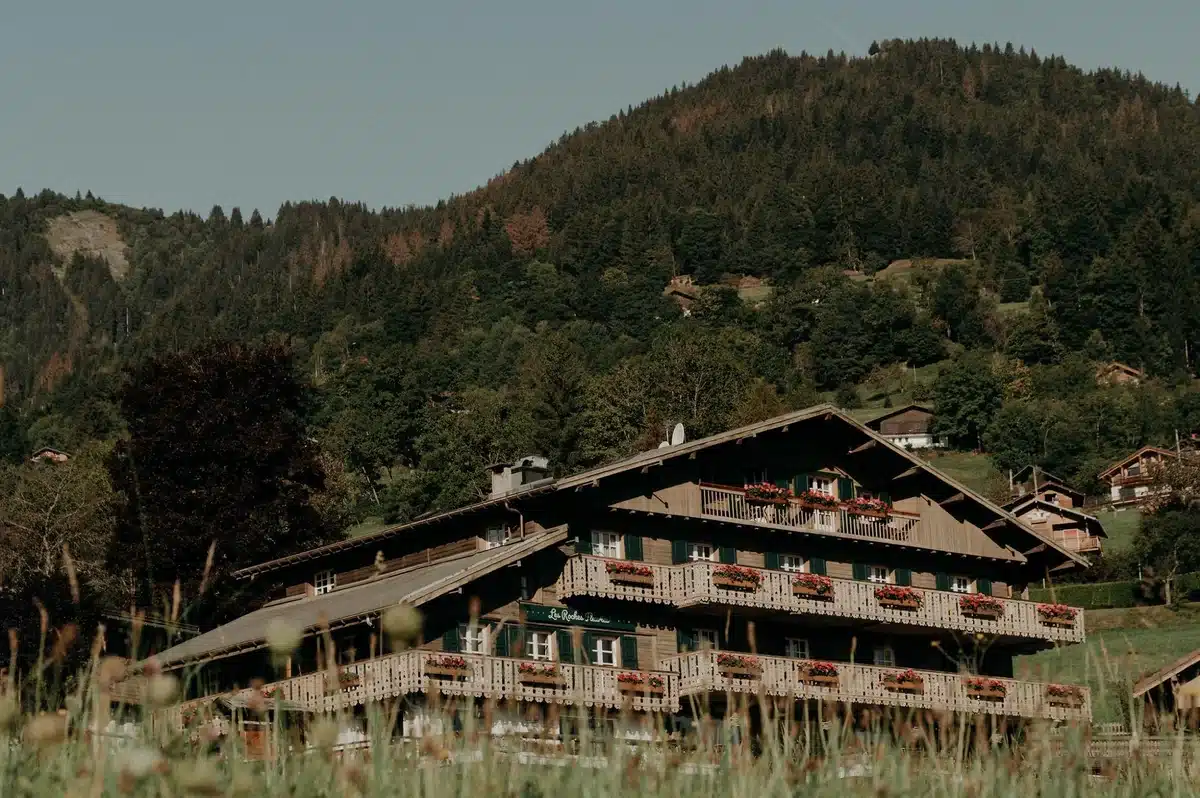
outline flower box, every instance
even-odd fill
[[[757,590],[762,580],[762,574],[754,569],[730,565],[714,567],[712,574],[712,582],[714,586],[728,589],[750,591]]]
[[[1007,689],[1006,685],[998,680],[983,678],[965,679],[964,684],[967,697],[982,700],[1003,701],[1006,695]]]
[[[891,515],[891,509],[887,503],[878,499],[856,498],[846,502],[843,506],[851,514],[882,519],[888,519]]]
[[[786,504],[792,496],[790,488],[778,486],[770,483],[758,483],[744,486],[744,492],[746,499],[749,503],[762,504]]]
[[[450,655],[445,655],[438,657],[432,657],[425,662],[425,675],[432,678],[456,680],[464,679],[470,676],[472,672],[466,660],[462,657]]]
[[[1074,628],[1077,609],[1066,605],[1056,604],[1038,604],[1037,609],[1040,623],[1043,625],[1067,628]]]
[[[833,599],[833,584],[830,578],[822,575],[812,574],[801,574],[793,578],[793,595],[802,597],[828,601]]]
[[[923,603],[923,595],[912,588],[888,585],[875,588],[874,595],[881,606],[895,609],[910,610],[919,609]]]
[[[797,496],[799,505],[807,509],[830,511],[839,509],[841,504],[837,499],[826,494],[811,490],[807,490]]]
[[[1079,708],[1083,706],[1084,698],[1081,688],[1073,685],[1061,685],[1053,684],[1047,686],[1046,693],[1047,701],[1051,706],[1069,708]]]
[[[1004,615],[1004,606],[1002,602],[990,596],[979,594],[971,594],[960,597],[959,602],[960,610],[964,616],[990,620],[996,620]]]
[[[646,675],[635,672],[624,672],[617,677],[617,684],[619,692],[629,695],[634,695],[638,694],[660,696],[665,693],[665,681],[662,676],[656,674]]]
[[[716,665],[718,673],[728,678],[751,679],[761,678],[762,668],[760,661],[755,657],[736,654],[722,653],[717,655]]]
[[[914,694],[924,694],[924,680],[914,671],[909,669],[898,673],[885,675],[882,680],[883,685],[886,691]]]
[[[338,671],[336,678],[336,685],[328,685],[327,691],[331,693],[341,690],[347,691],[355,689],[359,687],[361,683],[361,676],[355,673],[343,671]]]
[[[518,665],[518,681],[523,684],[557,688],[565,686],[565,679],[559,670],[558,666],[553,664],[539,664],[526,662]]]
[[[803,681],[809,685],[828,687],[837,687],[839,683],[839,673],[835,664],[827,662],[810,662],[805,667],[805,675]]]
[[[605,565],[610,581],[614,583],[627,584],[641,586],[654,586],[654,571],[650,567],[626,562],[607,562]]]

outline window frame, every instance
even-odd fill
[[[528,630],[527,635],[525,654],[527,659],[542,662],[556,660],[555,641],[556,635],[554,631],[538,630]],[[544,657],[539,650],[544,647]]]
[[[624,559],[623,535],[609,530],[592,530],[592,555],[615,559]]]
[[[809,489],[817,493],[832,497],[836,497],[837,485],[837,481],[836,477],[820,474],[814,474],[809,476]],[[818,486],[818,482],[826,483],[829,487],[826,489]]]
[[[897,667],[896,662],[895,648],[889,644],[876,644],[872,650],[872,662],[875,667],[884,667],[893,668]]]
[[[811,648],[809,638],[789,637],[785,637],[785,655],[790,658],[803,659],[811,659]],[[801,650],[803,653],[796,653]]]
[[[717,562],[718,558],[719,549],[710,543],[696,542],[689,542],[688,556],[689,562]],[[702,547],[708,549],[708,553],[706,557],[699,556],[699,552]]]
[[[976,592],[974,580],[966,576],[951,574],[949,578],[950,592],[961,594],[972,594]],[[960,580],[962,585],[961,589],[959,588]]]
[[[468,624],[460,627],[461,649],[462,653],[473,654],[487,654],[489,650],[489,627],[481,624],[472,625]],[[477,651],[474,644],[478,644]]]
[[[484,536],[485,549],[490,549],[497,548],[507,544],[511,541],[511,530],[509,526],[505,524],[490,526],[486,528]],[[494,539],[494,533],[499,533],[498,540]]]
[[[333,591],[337,586],[337,573],[331,569],[316,572],[313,576],[313,581],[314,595],[324,595]]]
[[[809,573],[809,560],[800,555],[790,554],[779,554],[780,570],[791,573]]]
[[[592,659],[592,664],[596,665],[614,667],[619,666],[621,659],[621,641],[619,637],[606,635],[594,635],[593,640],[593,649],[589,654]],[[602,652],[602,644],[610,648],[609,652]]]
[[[893,573],[891,569],[886,566],[874,565],[867,565],[867,581],[874,584],[893,584]],[[882,574],[881,579],[876,577],[880,575],[880,571]]]
[[[707,628],[695,628],[692,630],[696,643],[696,650],[700,651],[709,650],[719,650],[719,639],[716,630]],[[709,648],[705,649],[705,643],[710,643]]]

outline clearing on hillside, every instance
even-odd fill
[[[47,232],[47,240],[52,250],[67,264],[77,252],[89,256],[99,258],[105,261],[114,280],[120,281],[127,275],[129,266],[126,254],[126,246],[118,231],[116,221],[110,217],[97,211],[83,210],[56,217],[50,221]]]

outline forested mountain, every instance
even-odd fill
[[[218,339],[283,338],[317,389],[308,424],[347,489],[346,514],[402,518],[472,498],[484,463],[537,451],[550,455],[560,473],[656,443],[675,420],[695,436],[809,403],[826,390],[851,403],[859,383],[900,386],[897,396],[939,399],[933,386],[888,381],[885,375],[983,349],[945,370],[984,368],[989,399],[968,418],[946,406],[957,441],[997,449],[1034,425],[1010,460],[1029,457],[1076,475],[1123,448],[1165,437],[1198,414],[1187,388],[1200,329],[1200,112],[1184,91],[1115,70],[1087,71],[1012,46],[963,47],[951,41],[893,41],[860,58],[769,52],[575,131],[476,191],[426,208],[372,210],[336,199],[283,205],[271,221],[234,209],[169,215],[47,193],[0,198],[0,301],[4,397],[0,443],[11,458],[38,444],[70,449],[122,434],[125,425],[111,398],[122,365],[152,353]],[[1098,390],[1091,363],[1115,358],[1160,379],[1143,390]],[[679,274],[704,287],[687,316],[663,290]],[[770,291],[747,303],[733,286],[743,276],[762,278]],[[945,402],[961,389],[948,377]]]

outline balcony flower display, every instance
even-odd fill
[[[1000,600],[983,594],[968,594],[960,597],[959,602],[960,611],[965,615],[973,617],[995,620],[1003,616],[1004,612],[1004,605]]]
[[[924,597],[922,593],[910,587],[891,585],[880,585],[874,589],[874,594],[880,605],[891,608],[913,610],[918,609],[922,606]]]
[[[744,490],[747,499],[754,502],[765,503],[775,503],[780,504],[785,503],[793,496],[790,488],[779,486],[766,482],[745,485]]]
[[[1006,684],[998,680],[985,677],[970,677],[963,680],[968,697],[990,700],[1000,700],[1005,697],[1007,690]]]
[[[822,661],[810,661],[801,666],[805,674],[803,681],[809,684],[828,687],[837,687],[839,680],[839,672],[837,667],[834,663]]]
[[[523,662],[518,665],[518,680],[523,683],[555,687],[563,686],[564,681],[557,663],[549,663]]]
[[[823,509],[830,510],[837,509],[841,506],[839,501],[834,497],[825,493],[809,489],[803,492],[797,497],[802,505],[815,509]]]
[[[470,675],[470,670],[467,660],[463,657],[451,654],[438,655],[427,659],[425,665],[425,672],[427,676],[435,678],[447,678],[451,679],[464,678]]]
[[[716,661],[717,670],[722,675],[733,678],[755,679],[761,677],[762,667],[757,657],[733,653],[723,652],[717,654]]]
[[[843,505],[848,512],[856,514],[882,518],[890,517],[891,509],[887,502],[874,498],[858,497],[847,501]]]
[[[1076,707],[1081,706],[1083,702],[1083,692],[1081,688],[1075,685],[1049,684],[1046,688],[1046,695],[1051,706]]]
[[[712,569],[712,581],[715,586],[730,589],[753,591],[758,589],[763,579],[762,573],[756,569],[732,565],[718,565]]]
[[[900,692],[920,694],[924,692],[924,680],[916,671],[911,668],[882,676],[881,680],[886,690],[893,692]]]
[[[337,676],[339,687],[344,690],[350,690],[360,685],[361,681],[360,675],[356,673],[342,670],[339,670]]]
[[[822,661],[814,661],[807,664],[807,671],[810,676],[838,676],[839,672],[837,667],[834,663]]]
[[[610,581],[618,583],[646,586],[654,586],[654,570],[648,566],[628,561],[610,560],[605,562],[605,569],[609,576]]]
[[[829,577],[816,574],[799,574],[793,578],[793,594],[799,596],[829,600],[833,599],[833,582]]]
[[[1037,604],[1037,610],[1041,624],[1056,626],[1073,627],[1078,609],[1062,604]]]
[[[617,677],[618,687],[620,691],[628,693],[642,693],[661,694],[665,688],[665,680],[660,674],[646,674],[639,672],[622,672]]]

